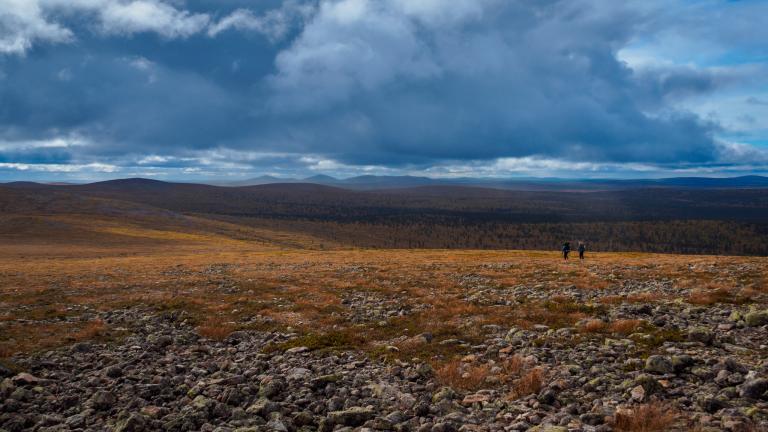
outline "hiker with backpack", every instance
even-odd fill
[[[563,245],[562,250],[564,262],[568,260],[568,256],[571,250],[570,244],[569,242],[565,242]]]
[[[586,246],[585,246],[584,242],[580,241],[579,244],[578,248],[579,258],[582,262],[584,259],[584,254],[586,250]]]

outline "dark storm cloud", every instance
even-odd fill
[[[455,2],[449,11],[438,2],[426,2],[419,6],[404,2],[381,3],[349,1],[325,5],[292,46],[277,56],[277,71],[271,78],[271,107],[290,120],[284,127],[301,125],[319,139],[306,149],[331,144],[324,152],[344,149],[336,155],[349,163],[388,163],[413,158],[481,159],[535,154],[584,160],[645,161],[661,162],[710,160],[715,154],[711,126],[681,112],[651,117],[642,111],[643,106],[662,106],[664,97],[677,90],[702,91],[707,86],[674,71],[661,78],[649,94],[638,94],[640,79],[616,58],[616,51],[631,37],[638,15],[615,5],[602,9],[592,2]],[[327,124],[334,125],[332,137],[322,128]],[[341,125],[334,121],[341,116],[351,119]]]
[[[648,4],[589,0],[455,0],[448,2],[433,0],[218,1],[110,0],[29,0],[0,0],[16,8],[15,26],[0,29],[0,111],[0,163],[106,163],[177,168],[227,162],[256,167],[308,166],[303,154],[351,165],[428,166],[445,162],[534,157],[576,161],[691,165],[717,162],[723,150],[714,137],[720,127],[676,106],[679,99],[713,92],[729,79],[727,74],[680,66],[635,69],[619,60],[619,51],[661,21]],[[58,147],[12,144],[77,136],[78,145]]]

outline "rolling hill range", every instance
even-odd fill
[[[209,244],[213,242],[244,242],[261,247],[282,247],[299,248],[318,244],[319,240],[306,236],[245,226],[182,213],[137,202],[94,196],[69,190],[33,184],[14,184],[9,187],[0,187],[0,242],[11,247],[18,245],[61,245],[94,246],[110,248],[133,248]]]
[[[624,180],[620,179],[571,179],[549,178],[512,178],[506,179],[484,178],[433,178],[413,176],[386,176],[366,175],[340,179],[325,175],[317,175],[301,179],[265,176],[233,182],[222,183],[221,186],[250,186],[283,183],[310,183],[359,190],[374,190],[428,186],[464,186],[526,191],[580,191],[621,190],[647,188],[690,188],[695,189],[708,188],[768,188],[768,177],[754,175],[726,178],[686,177]]]
[[[332,244],[370,247],[435,248],[500,248],[553,249],[565,240],[588,242],[592,250],[626,250],[699,253],[768,254],[768,188],[745,187],[715,188],[673,186],[586,191],[525,191],[450,185],[436,185],[389,189],[359,190],[309,183],[279,183],[256,186],[225,187],[200,184],[172,183],[143,179],[124,179],[80,185],[50,185],[31,183],[11,183],[0,186],[0,209],[7,215],[27,216],[42,213],[49,217],[78,213],[128,221],[145,226],[167,226],[174,230],[216,231],[230,237],[249,238],[245,231],[274,232],[292,233]],[[677,179],[680,184],[689,184],[691,180]]]

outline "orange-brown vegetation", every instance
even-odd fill
[[[106,324],[101,320],[96,320],[86,324],[67,338],[73,342],[78,341],[94,339],[98,337],[103,336],[107,330]]]
[[[749,296],[760,291],[754,288],[749,288],[737,293],[735,290],[724,287],[718,287],[720,288],[703,289],[699,289],[692,291],[687,301],[692,304],[708,306],[719,303],[741,304],[748,302]]]
[[[519,379],[514,381],[513,388],[510,397],[514,399],[520,398],[529,395],[538,393],[542,388],[545,382],[545,378],[546,372],[544,368],[540,367],[536,367],[525,372]]]
[[[519,355],[515,355],[510,358],[493,365],[486,363],[480,364],[456,358],[434,365],[435,375],[440,383],[458,390],[474,391],[485,388],[490,388],[499,384],[512,383],[518,397],[537,392],[541,389],[544,379],[544,370],[539,367],[530,367]]]
[[[435,370],[435,375],[440,383],[458,390],[467,390],[474,391],[488,386],[486,380],[490,374],[490,367],[486,364],[467,364],[458,359],[454,359],[442,365]]]
[[[646,323],[642,320],[634,319],[622,319],[608,322],[598,319],[590,319],[581,325],[579,330],[584,333],[610,333],[626,335],[633,333],[639,330]]]
[[[599,333],[605,331],[609,325],[605,321],[598,319],[590,319],[585,323],[581,326],[580,330],[585,333]]]
[[[223,340],[238,328],[234,322],[229,322],[216,318],[210,318],[196,328],[197,332],[202,337],[213,340]]]
[[[681,417],[677,411],[660,402],[652,402],[652,403],[640,405],[627,409],[618,410],[615,416],[614,425],[614,429],[621,432],[661,432],[669,430]]]
[[[495,303],[493,292],[519,286],[536,286],[545,291],[567,286],[591,292],[611,289],[627,278],[639,283],[667,279],[680,286],[706,288],[708,295],[722,298],[718,286],[747,299],[748,293],[762,291],[767,284],[764,258],[653,255],[634,253],[592,253],[586,262],[559,260],[557,252],[525,251],[434,250],[376,250],[344,248],[309,236],[280,231],[230,225],[226,222],[200,221],[189,215],[175,224],[154,222],[152,214],[126,222],[82,216],[52,216],[35,222],[33,228],[47,227],[51,240],[16,232],[0,233],[0,357],[68,344],[75,340],[118,338],[120,332],[104,324],[79,321],[82,312],[134,308],[183,313],[205,338],[223,338],[234,329],[276,329],[290,327],[304,336],[291,342],[326,349],[353,346],[384,357],[417,358],[442,363],[464,352],[456,346],[438,344],[445,339],[458,339],[470,345],[484,340],[483,325],[529,328],[540,323],[554,328],[571,327],[587,319],[586,332],[612,332],[626,334],[645,324],[631,321],[599,324],[609,303],[657,300],[653,293],[608,297],[588,304],[562,294],[543,300],[520,297],[512,304]],[[356,293],[394,301],[414,310],[404,315],[356,323],[350,322],[350,308],[341,302]],[[55,227],[78,226],[79,236],[56,236]],[[436,343],[420,344],[407,341],[424,332],[432,333]],[[485,294],[469,299],[468,293],[482,285]],[[680,300],[701,304],[697,294]],[[399,351],[381,349],[393,344]],[[722,271],[739,267],[754,270]]]
[[[641,326],[645,323],[643,320],[633,319],[625,319],[621,320],[617,320],[610,323],[609,328],[610,333],[616,333],[626,335],[633,333],[639,330]]]

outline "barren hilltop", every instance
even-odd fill
[[[75,431],[317,431],[382,430],[432,432],[469,431],[759,431],[768,427],[768,258],[758,257],[587,251],[586,260],[562,261],[557,250],[505,250],[357,247],[342,236],[318,236],[318,224],[332,224],[324,218],[289,219],[280,214],[297,211],[299,201],[317,215],[337,211],[340,233],[356,225],[353,209],[364,213],[366,199],[389,203],[384,208],[434,209],[434,201],[423,201],[425,191],[373,196],[324,186],[298,185],[261,189],[179,185],[145,182],[118,185],[52,186],[18,185],[2,188],[0,247],[0,430]],[[205,203],[245,208],[250,215],[214,214],[202,210]],[[393,222],[376,225],[384,231],[357,230],[375,241]],[[477,201],[457,201],[450,198],[465,216]],[[476,200],[497,193],[511,200],[503,191],[481,191]],[[688,222],[670,218],[669,223],[699,223],[717,226],[718,221]],[[456,226],[448,212],[438,226]],[[757,215],[762,202],[745,198]],[[737,225],[760,230],[758,220]],[[529,205],[512,200],[507,207]],[[743,243],[765,241],[760,235]]]

